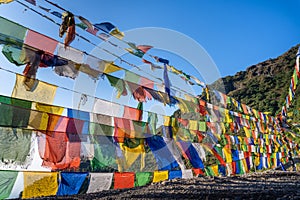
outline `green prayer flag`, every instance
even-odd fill
[[[147,128],[148,128],[147,124],[148,125],[146,122],[138,121],[132,121],[133,123],[135,135],[135,138],[145,138],[145,133],[149,132],[148,131]]]
[[[82,23],[77,23],[76,26],[84,30],[86,30],[88,27],[86,24]]]
[[[0,126],[19,127],[27,127],[30,115],[30,111],[32,102],[24,100],[11,98],[10,97],[0,96]]]
[[[111,172],[117,169],[116,156],[116,147],[114,143],[112,137],[100,136],[95,136],[94,134],[93,138],[94,144],[94,157],[92,161],[91,162],[92,170],[94,171],[107,172]]]
[[[156,113],[148,112],[148,118],[147,123],[148,121],[149,132],[154,135],[156,134],[156,126],[158,119],[157,115]]]
[[[150,172],[138,172],[134,175],[136,175],[135,182],[135,187],[142,186],[144,186],[148,184],[153,180],[151,180],[152,178],[152,173]]]
[[[127,95],[127,91],[125,87],[125,82],[121,79],[111,76],[107,74],[106,76],[112,87],[113,86],[118,92],[117,97],[118,99],[121,95],[125,95],[123,96]]]
[[[111,136],[112,136],[114,131],[114,127],[102,124],[91,122],[89,124],[89,130],[90,134],[94,135]]]
[[[204,132],[206,132],[206,122],[200,121],[199,124],[199,131]]]
[[[244,168],[242,160],[239,160],[238,163],[240,171],[240,174],[245,174]]]
[[[4,199],[9,197],[15,182],[18,175],[18,172],[16,171],[10,171],[4,170],[6,171],[0,171],[0,199]]]
[[[4,45],[2,49],[2,52],[4,56],[5,56],[8,61],[16,65],[16,66],[20,66],[25,64],[25,62],[21,61],[20,58],[22,50],[18,48],[14,47],[10,45]]]
[[[17,164],[21,165],[25,164],[26,159],[29,154],[30,150],[31,144],[32,131],[28,130],[16,129],[10,128],[0,127],[0,160],[5,163],[3,164],[8,164],[12,163],[16,165]]]
[[[205,167],[205,172],[206,176],[215,176],[214,172],[211,167],[212,166],[207,166],[209,167]]]
[[[124,80],[134,83],[138,84],[140,78],[141,77],[136,74],[129,71],[127,71],[125,72],[125,76]]]
[[[0,17],[0,27],[4,27],[0,29],[0,43],[8,44],[12,44],[18,46],[18,47],[22,47],[22,46],[27,30],[26,28],[17,24],[2,17]]]

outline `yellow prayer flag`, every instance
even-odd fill
[[[178,74],[176,75],[181,74],[182,74],[182,71],[180,71],[173,66],[169,66],[168,64],[168,70],[172,72],[173,73]]]
[[[232,161],[232,159],[231,150],[227,148],[223,148],[224,156],[225,154],[226,163],[231,163]]]
[[[168,116],[164,116],[164,126],[170,126],[171,124],[171,118]]]
[[[64,110],[64,108],[63,107],[48,105],[40,103],[33,103],[35,104],[35,108],[39,111],[53,114],[58,115],[62,115],[62,114]]]
[[[34,102],[33,105],[33,107],[35,107],[37,111],[33,110],[30,112],[30,116],[28,125],[32,128],[42,131],[42,130],[46,130],[48,125],[48,120],[49,118],[48,113],[52,114],[61,115],[64,110],[64,107],[52,106],[40,103]]]
[[[232,98],[232,102],[235,107],[238,108],[238,101]]]
[[[58,188],[58,173],[56,172],[24,172],[24,190],[22,194],[22,198],[26,199],[27,198],[33,198],[45,196],[49,196],[56,195]]]
[[[230,118],[229,110],[225,109],[224,110],[225,118],[225,122],[229,123],[233,122],[231,116]]]
[[[260,152],[260,153],[264,153],[264,148],[262,147],[259,148]]]
[[[255,161],[254,159],[255,166],[259,166],[260,162],[260,157],[259,156],[255,156]]]
[[[218,165],[215,165],[211,166],[212,171],[213,171],[215,176],[219,175],[218,169]]]
[[[123,39],[125,35],[123,35],[125,34],[116,28],[110,32],[110,36],[111,35],[121,40]]]
[[[17,74],[16,77],[16,82],[12,93],[12,97],[17,98],[23,99],[31,101],[44,103],[47,104],[51,104],[53,103],[56,92],[57,86],[52,85],[41,81],[37,81],[37,83],[33,90],[31,91],[26,90],[23,81],[25,77],[21,75]]]
[[[224,123],[220,123],[223,135],[224,134],[226,133],[226,128]]]
[[[240,144],[243,144],[244,142],[243,138],[240,136],[238,136],[238,137]]]
[[[114,64],[112,64],[105,66],[105,67],[103,72],[108,74],[111,73],[121,70],[121,69],[123,69],[118,66]]]
[[[244,171],[247,172],[249,171],[247,164],[246,159],[242,159],[242,164],[244,168]]]
[[[7,3],[5,4],[10,3],[15,0],[0,0],[0,4],[3,3]]]
[[[185,103],[183,99],[177,98],[178,102],[178,104],[179,108],[182,113],[188,113],[189,111],[188,107]]]
[[[105,68],[110,65],[113,64],[113,61],[110,61],[102,60],[98,62],[98,69],[102,72],[104,72]]]
[[[145,159],[145,153],[144,144],[142,141],[138,146],[134,148],[130,148],[130,147],[123,145],[125,144],[120,143],[120,146],[124,156],[124,162],[118,164],[123,164],[122,169],[126,171],[127,170],[128,170],[141,154],[141,164],[140,168],[141,170],[144,168],[145,164],[144,157]]]
[[[160,182],[168,179],[168,171],[154,171],[153,178],[153,182]]]
[[[265,134],[264,137],[265,137],[266,145],[270,145],[269,140],[269,134]]]
[[[198,130],[198,121],[194,120],[189,120],[189,129],[192,130]]]
[[[43,112],[39,112],[37,111],[31,110],[29,119],[28,126],[36,130],[43,131],[47,130],[48,121],[49,117],[47,113]]]

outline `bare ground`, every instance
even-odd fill
[[[272,170],[264,172],[248,174],[240,176],[226,177],[196,177],[192,179],[177,179],[156,183],[143,187],[138,187],[130,189],[104,191],[99,193],[83,194],[74,196],[54,197],[42,198],[45,199],[112,199],[253,199],[257,200],[262,199],[300,199],[300,172],[285,172]]]

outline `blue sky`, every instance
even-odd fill
[[[300,1],[296,0],[287,1],[281,0],[231,0],[227,1],[223,0],[212,0],[208,1],[198,0],[180,1],[178,0],[130,1],[88,1],[81,6],[78,4],[70,4],[68,0],[61,0],[60,4],[72,10],[76,13],[81,13],[93,21],[110,21],[117,25],[121,30],[125,30],[143,27],[160,27],[172,29],[178,31],[191,37],[204,47],[211,56],[217,65],[222,75],[231,75],[252,65],[270,58],[277,57],[291,47],[299,43],[300,25],[299,15]]]

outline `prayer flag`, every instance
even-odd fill
[[[24,189],[22,193],[22,198],[26,199],[29,198],[33,198],[47,196],[51,196],[55,195],[58,189],[58,180],[57,182],[58,177],[58,173],[56,172],[23,172],[24,174]]]
[[[73,195],[78,194],[78,193],[88,174],[87,172],[61,172],[60,175],[61,178],[60,178],[58,190],[56,195],[61,196],[69,195]]]
[[[119,189],[132,188],[134,187],[134,183],[135,175],[133,172],[122,172],[124,173],[115,172],[114,175],[114,189]]]
[[[154,183],[156,182],[160,182],[166,180],[168,180],[168,171],[154,171],[153,177],[153,181]]]
[[[104,190],[109,190],[111,186],[113,177],[113,173],[90,173],[91,179],[90,177],[90,182],[88,188],[87,193],[93,193],[100,192]]]

